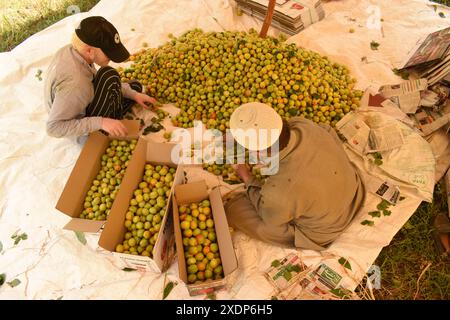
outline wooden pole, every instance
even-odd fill
[[[268,29],[271,24],[272,19],[276,2],[276,0],[270,0],[268,7],[268,9],[262,28],[259,35],[260,37],[265,38],[267,35]]]

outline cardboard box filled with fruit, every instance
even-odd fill
[[[190,295],[197,295],[219,290],[226,286],[230,275],[237,267],[237,260],[233,246],[219,188],[213,189],[209,194],[205,181],[174,186],[173,213],[176,245],[178,256],[179,276],[187,285]]]
[[[122,120],[128,131],[128,136],[121,138],[106,135],[99,131],[90,134],[84,146],[56,205],[56,209],[72,218],[64,229],[77,231],[98,233],[104,225],[110,212],[138,140],[139,126],[139,121]]]
[[[99,239],[99,246],[111,252],[122,260],[127,267],[144,270],[152,270],[158,272],[165,271],[170,265],[175,254],[174,241],[173,220],[171,216],[171,199],[173,187],[184,182],[184,173],[182,168],[171,161],[172,150],[176,145],[165,143],[157,143],[145,138],[141,138],[136,147],[121,186],[111,210],[107,223]]]

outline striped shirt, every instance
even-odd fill
[[[102,117],[85,117],[86,113],[86,108],[92,101],[94,97],[94,89],[92,81],[97,72],[94,66],[87,63],[81,55],[74,49],[72,45],[67,45],[59,50],[54,57],[47,71],[44,88],[44,94],[45,104],[49,114],[48,120],[46,124],[46,129],[49,136],[60,138],[61,137],[77,137],[89,134],[91,132],[101,129]],[[129,85],[122,83],[122,93],[125,98],[132,98],[135,92]]]

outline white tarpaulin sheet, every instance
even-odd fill
[[[209,31],[260,29],[260,22],[247,16],[238,16],[231,1],[168,0],[103,0],[89,12],[71,16],[33,36],[10,52],[0,54],[0,238],[3,247],[0,254],[0,274],[5,273],[8,281],[18,278],[22,283],[13,288],[5,284],[0,288],[0,299],[150,299],[161,299],[164,286],[169,281],[179,282],[168,297],[172,299],[188,299],[190,294],[178,276],[177,262],[174,262],[166,274],[121,271],[122,266],[112,256],[98,253],[98,236],[86,235],[87,245],[80,244],[73,232],[61,230],[69,219],[54,208],[81,149],[79,145],[65,139],[55,139],[47,136],[45,130],[47,114],[43,101],[43,82],[34,77],[39,69],[45,70],[55,52],[68,43],[74,29],[81,19],[89,15],[102,15],[112,22],[118,29],[124,42],[132,52],[140,49],[143,42],[155,47],[167,41],[169,32],[177,35],[196,27]],[[449,26],[449,20],[440,18],[428,1],[399,0],[395,1],[380,0],[375,7],[369,0],[350,0],[325,3],[326,18],[288,40],[328,56],[333,60],[347,65],[358,81],[357,87],[361,89],[400,82],[391,69],[401,62],[418,40],[429,33]],[[368,193],[365,207],[345,233],[326,252],[301,251],[278,248],[249,238],[237,231],[232,235],[239,266],[233,276],[235,284],[217,294],[217,299],[269,299],[274,289],[264,277],[264,272],[275,258],[281,258],[291,252],[297,252],[307,265],[313,265],[323,260],[332,268],[343,275],[342,285],[351,289],[355,287],[381,251],[415,211],[422,200],[407,190],[400,189],[407,198],[391,208],[392,214],[378,219],[372,228],[360,224],[369,217],[367,213],[375,209],[381,198]],[[218,178],[209,176],[198,168],[189,170],[188,176],[198,178],[205,175],[210,186],[218,183]],[[16,231],[27,234],[29,238],[16,245],[11,237]],[[352,271],[343,268],[337,261],[340,257],[347,257],[352,266]],[[428,156],[431,152],[424,140],[418,139],[417,147]],[[367,176],[367,167],[349,152],[352,158]],[[370,50],[371,40],[381,43],[377,51]],[[379,18],[383,18],[381,30],[375,27]]]

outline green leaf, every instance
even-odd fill
[[[375,159],[380,159],[381,161],[382,157],[381,153],[377,152],[373,154],[373,155]]]
[[[331,293],[335,295],[340,298],[345,299],[350,299],[350,291],[340,288],[337,288],[330,290],[330,294]]]
[[[206,295],[207,299],[213,300],[217,300],[216,292],[212,291],[214,292],[211,292]]]
[[[279,267],[281,264],[279,260],[274,260],[273,262],[272,260],[271,266],[275,268]]]
[[[231,180],[223,180],[224,182],[231,185],[243,183],[241,181]]]
[[[63,296],[61,296],[56,299],[57,300],[62,300]]]
[[[401,77],[402,79],[407,80],[409,79],[409,72],[405,70],[400,70],[396,68],[392,69],[392,70],[396,75]]]
[[[370,216],[375,217],[381,217],[381,215],[380,211],[372,211],[368,213]]]
[[[369,220],[365,220],[361,222],[362,225],[373,226],[374,224],[374,222]]]
[[[169,282],[166,286],[163,293],[163,300],[167,298],[167,297],[170,293],[174,287],[175,286],[174,282]]]
[[[277,300],[279,299],[275,296],[273,296],[272,295],[271,300]]]
[[[347,259],[346,259],[342,257],[337,261],[341,264],[341,265],[350,270],[352,270],[351,266]]]
[[[129,272],[136,271],[136,269],[126,267],[122,269],[122,271]]]
[[[140,126],[143,127],[145,126],[145,123],[143,119],[139,119],[140,121]]]
[[[386,210],[390,205],[390,203],[383,199],[377,206],[377,209],[381,211]]]
[[[78,231],[74,231],[78,240],[84,245],[86,245],[87,242],[85,236],[83,232]]]
[[[292,279],[292,275],[291,274],[288,270],[284,270],[283,275],[284,278],[288,281],[290,281]]]
[[[0,254],[3,250],[3,245],[1,241],[0,242]]]
[[[289,265],[289,268],[288,266],[289,271],[299,273],[301,270],[300,266],[296,264],[297,265]]]
[[[442,18],[445,18],[445,14],[443,12],[439,12],[439,16]]]
[[[375,159],[374,162],[375,165],[379,166],[383,164],[383,161],[379,159]]]
[[[290,108],[288,111],[291,116],[297,116],[299,112],[299,110],[295,108]]]
[[[380,44],[374,41],[371,41],[370,46],[372,50],[378,50],[378,48],[380,45]]]
[[[383,215],[386,216],[390,216],[391,215],[391,211],[389,210],[383,210]]]
[[[0,274],[0,287],[3,285],[6,279],[6,274],[4,273],[2,274]]]
[[[27,234],[25,233],[23,233],[19,235],[18,236],[17,232],[10,237],[13,239],[14,239],[14,245],[16,245],[22,240],[27,240],[28,238]]]
[[[159,123],[160,120],[156,118],[151,118],[152,124],[146,127],[143,132],[143,135],[146,135],[150,133],[151,132],[158,132],[163,129],[164,129],[164,126]]]
[[[8,285],[13,288],[19,285],[20,285],[21,281],[18,279],[14,279],[13,281],[9,282],[7,282]]]

